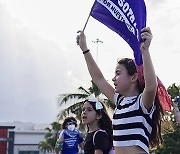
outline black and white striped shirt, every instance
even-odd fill
[[[113,142],[114,146],[118,147],[131,146],[138,146],[145,150],[148,154],[149,152],[149,138],[152,131],[152,116],[154,112],[154,104],[150,112],[148,112],[144,105],[142,101],[142,93],[138,96],[127,97],[120,99],[120,94],[116,93],[114,97],[116,105],[116,106],[113,117]]]

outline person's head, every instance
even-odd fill
[[[72,131],[76,128],[74,127],[77,127],[77,120],[73,117],[69,117],[65,118],[65,119],[62,125],[63,130],[64,129],[67,129],[71,131]]]
[[[84,103],[82,110],[81,119],[82,117],[82,123],[87,125],[88,127],[88,132],[89,130],[89,125],[93,124],[91,123],[96,123],[98,127],[98,128],[103,129],[107,130],[105,131],[109,134],[111,141],[112,139],[112,122],[103,103],[98,100],[99,99],[93,98],[92,98],[85,100]]]
[[[101,103],[98,99],[94,98],[90,98],[86,100],[85,99],[82,111],[82,120],[83,124],[87,124],[88,125],[92,123],[97,122],[99,128],[100,126],[99,124],[102,118],[107,115],[108,117],[106,109],[103,103]]]
[[[116,92],[119,93],[121,93],[123,95],[128,91],[130,87],[134,86],[134,89],[138,91],[139,93],[142,92],[142,88],[139,86],[138,75],[135,63],[132,59],[126,58],[122,58],[124,59],[119,59],[115,70],[115,75],[113,79],[112,79],[114,83]]]

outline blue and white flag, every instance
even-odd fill
[[[91,10],[90,15],[117,33],[129,44],[132,49],[134,53],[135,60],[137,65],[141,65],[142,63],[142,58],[140,49],[141,37],[140,39],[141,29],[145,27],[146,27],[146,8],[144,0],[96,0]]]

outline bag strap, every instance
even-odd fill
[[[93,135],[93,145],[95,145],[95,136],[99,131],[103,132],[107,134],[107,132],[105,130],[99,129],[97,130],[96,131]]]
[[[106,131],[101,129],[98,129],[93,135],[93,144],[95,147],[95,135],[100,131],[106,133],[108,135]],[[113,147],[109,150],[108,154],[115,154],[114,146],[111,146]]]

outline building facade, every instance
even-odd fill
[[[39,142],[44,140],[44,137],[47,132],[48,131],[44,130],[46,127],[50,127],[50,125],[46,124],[40,124],[26,123],[18,122],[14,122],[12,123],[0,123],[0,154],[45,154],[42,152],[38,149]],[[45,153],[48,154],[50,153]]]

